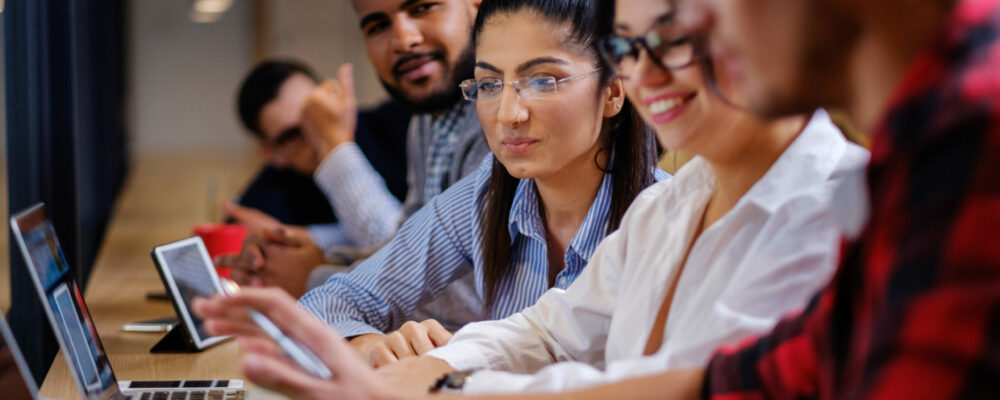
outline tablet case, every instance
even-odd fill
[[[197,347],[193,338],[191,338],[187,328],[187,324],[179,308],[183,306],[174,297],[169,289],[169,285],[166,281],[166,277],[163,272],[164,266],[160,265],[155,252],[157,246],[150,250],[151,257],[157,269],[159,275],[170,300],[175,310],[178,321],[169,332],[162,337],[150,350],[151,353],[192,353],[201,351]]]

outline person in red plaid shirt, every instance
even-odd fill
[[[718,68],[747,91],[751,110],[765,118],[805,112],[820,106],[845,109],[856,124],[872,134],[872,155],[867,184],[845,192],[843,216],[859,228],[844,243],[841,264],[835,278],[800,314],[787,317],[768,334],[719,351],[705,368],[676,370],[572,393],[537,395],[530,398],[708,398],[717,399],[880,398],[903,399],[938,398],[1000,398],[1000,3],[996,0],[680,0],[681,20],[692,30],[709,35]],[[334,371],[335,380],[319,382],[296,375],[275,376],[265,385],[324,386],[327,393],[341,393],[346,398],[407,398],[389,389],[379,377],[361,367],[337,336],[306,320],[299,336],[310,339]],[[261,308],[282,308],[263,293],[241,299],[241,304]],[[868,198],[866,211],[852,207],[858,198]]]

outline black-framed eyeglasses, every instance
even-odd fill
[[[650,29],[641,35],[634,37],[623,37],[616,35],[611,35],[601,40],[599,44],[600,53],[603,59],[614,68],[617,74],[626,78],[633,74],[641,51],[645,51],[650,60],[663,69],[674,70],[685,68],[693,64],[697,57],[697,40],[682,30],[673,20],[673,15],[671,14],[662,18]]]
[[[276,149],[279,149],[296,140],[302,138],[302,134],[301,127],[296,126],[287,129],[274,138],[264,140],[264,144],[269,147]]]
[[[517,95],[528,99],[540,97],[551,94],[556,93],[559,84],[599,72],[600,67],[592,70],[560,79],[550,76],[540,76],[520,78],[507,83],[498,78],[485,78],[478,80],[468,79],[459,84],[465,100],[488,102],[498,100],[501,96],[504,86],[511,85]]]

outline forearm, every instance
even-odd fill
[[[314,179],[329,200],[343,228],[358,247],[367,247],[379,245],[391,238],[396,231],[403,215],[401,203],[390,193],[383,180],[365,158],[358,147],[352,143],[347,143],[333,150],[322,162],[316,172]]]
[[[572,392],[506,395],[467,396],[450,394],[433,394],[426,397],[436,399],[514,400],[585,400],[592,399],[599,400],[610,399],[633,400],[692,400],[700,398],[705,372],[701,367],[694,369],[680,369],[643,377],[630,379],[614,383]]]

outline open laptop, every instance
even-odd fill
[[[38,388],[26,364],[7,324],[6,319],[0,316],[0,394],[4,399],[15,400],[32,400],[38,398]]]
[[[83,399],[182,400],[186,399],[239,400],[246,398],[242,380],[152,381],[117,381],[84,300],[64,256],[52,225],[47,216],[43,204],[39,204],[11,218],[12,229],[40,298],[65,358]]]

